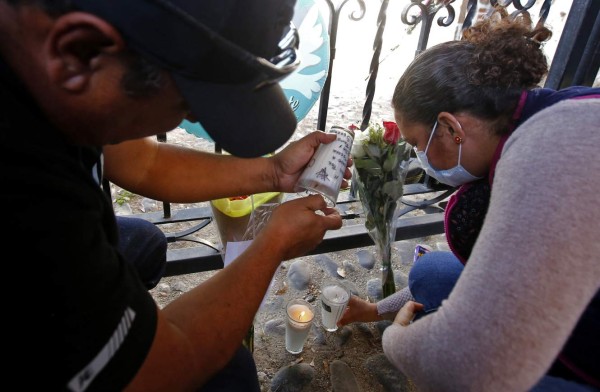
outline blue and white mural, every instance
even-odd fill
[[[301,60],[299,68],[286,78],[279,82],[295,114],[298,121],[303,120],[319,98],[328,73],[330,47],[327,26],[322,14],[314,0],[298,0],[295,7],[293,22],[297,26],[300,39],[298,54]],[[185,120],[179,126],[188,132],[206,140],[213,140],[199,123],[191,123]]]

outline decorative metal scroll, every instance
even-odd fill
[[[516,9],[510,14],[514,18],[530,10],[537,2],[537,0],[528,0],[526,4],[522,4],[521,0],[508,0],[504,1],[494,0],[488,0],[492,6],[489,12],[493,12],[495,7],[502,7],[506,8],[511,5]],[[478,0],[468,0],[466,16],[462,26],[463,31],[472,25],[474,17],[475,17],[478,5]],[[539,25],[543,25],[548,17],[552,1],[553,0],[542,0],[544,1],[540,9],[540,15],[537,24]],[[485,16],[490,16],[489,14]]]
[[[441,26],[449,26],[454,21],[455,15],[454,8],[450,5],[456,0],[444,0],[440,1],[428,0],[411,0],[411,4],[405,7],[401,17],[404,24],[415,26],[421,22],[423,23],[416,53],[417,54],[426,48],[432,23],[435,16],[441,9],[447,10],[447,16],[438,18],[437,23]],[[372,111],[372,102],[375,95],[376,81],[380,62],[379,60],[383,42],[382,38],[386,23],[386,16],[388,4],[388,0],[383,0],[379,12],[377,20],[377,30],[373,45],[373,54],[370,66],[369,78],[367,83],[365,103],[363,107],[363,115],[360,129],[365,130],[368,126]],[[410,13],[412,8],[418,8],[418,14],[416,15]]]
[[[435,15],[442,9],[446,10],[447,16],[442,16],[437,19],[438,26],[446,27],[452,24],[455,18],[456,13],[453,6],[454,0],[444,0],[440,1],[428,0],[411,0],[411,4],[407,5],[402,12],[401,19],[404,24],[411,26],[415,26],[422,23],[417,49],[415,56],[427,48],[428,40]],[[418,8],[418,15],[411,14],[411,10]]]
[[[328,75],[323,87],[320,98],[317,125],[317,129],[325,130],[326,124],[332,75],[333,69],[332,69],[334,61],[336,49],[337,33],[340,15],[342,8],[351,0],[344,0],[335,4],[330,0],[323,0],[329,9],[329,21],[328,28],[330,44],[330,60],[329,64]],[[366,10],[366,6],[364,0],[353,0],[359,5],[359,10],[352,12],[349,17],[355,21],[359,21],[365,16]]]
[[[401,22],[413,29],[420,25],[420,31],[415,56],[427,48],[431,28],[435,20],[438,26],[447,27],[453,23],[457,15],[455,4],[459,7],[466,1],[466,11],[465,18],[462,24],[462,31],[472,25],[476,16],[479,3],[478,0],[411,0],[403,9],[401,16]],[[377,29],[373,44],[373,52],[366,89],[366,96],[362,114],[361,130],[366,129],[370,120],[378,73],[383,42],[382,38],[386,25],[389,0],[381,0],[377,22]],[[326,4],[329,10],[330,60],[328,75],[321,93],[318,117],[318,129],[325,129],[331,84],[333,60],[335,56],[338,24],[342,9],[350,0],[321,0]],[[488,0],[492,7],[490,13],[496,7],[514,7],[511,17],[516,17],[530,10],[538,1],[534,0]],[[351,0],[358,5],[359,10],[350,13],[349,18],[355,21],[359,21],[365,16],[366,10],[365,0]],[[549,14],[552,0],[543,0],[537,24],[544,24]],[[435,19],[440,10],[446,13]]]
[[[380,60],[379,60],[383,43],[382,36],[385,29],[386,21],[386,14],[389,0],[383,0],[380,9],[377,20],[377,29],[373,45],[373,49],[374,51],[370,65],[370,70],[366,90],[366,94],[365,103],[363,107],[363,114],[360,129],[364,131],[368,126],[372,111],[372,104],[375,93],[375,83],[377,78]]]

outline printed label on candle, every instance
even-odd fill
[[[337,330],[337,323],[341,317],[346,307],[350,297],[350,292],[345,288],[335,284],[333,285],[327,285],[323,288],[321,296],[321,302],[322,312],[321,310],[322,325],[326,330],[331,332]]]
[[[299,178],[294,190],[295,192],[306,191],[312,191],[322,194],[329,202],[330,206],[334,206],[336,202],[346,168],[346,166],[351,150],[354,137],[353,132],[338,126],[334,126],[328,131],[337,135],[336,140],[328,144],[320,144],[311,160]]]

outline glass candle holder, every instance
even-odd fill
[[[302,352],[306,340],[309,334],[314,316],[311,304],[306,301],[301,299],[294,299],[289,301],[286,308],[287,320],[286,324],[285,345],[287,351],[293,354],[298,354]]]

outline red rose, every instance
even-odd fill
[[[399,140],[401,135],[398,127],[396,123],[392,121],[383,121],[383,125],[385,130],[383,137],[384,141],[388,144],[397,144]]]

